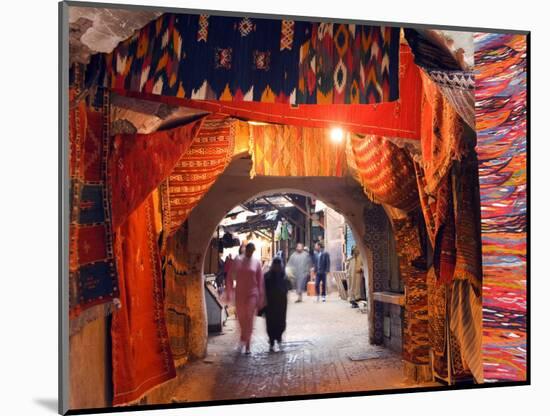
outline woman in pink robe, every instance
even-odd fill
[[[252,257],[255,247],[253,243],[249,243],[246,247],[244,255],[237,257],[233,262],[229,275],[229,282],[227,286],[227,293],[229,301],[233,299],[233,291],[235,301],[237,320],[238,318],[241,334],[240,338],[241,350],[244,346],[246,355],[250,353],[250,344],[253,328],[253,323],[257,311],[263,307],[264,301],[264,284],[260,261]],[[236,281],[236,285],[233,289],[233,281]]]

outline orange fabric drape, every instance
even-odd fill
[[[362,137],[354,136],[351,140],[352,151],[355,161],[357,174],[368,196],[377,202],[383,203],[407,211],[414,209],[419,203],[417,187],[413,163],[406,151],[383,137],[377,136],[370,136]]]
[[[165,323],[163,299],[161,267],[155,228],[152,196],[150,194],[127,218],[115,232],[115,255],[119,274],[120,296],[120,308],[113,312],[111,331],[112,338],[113,404],[118,405],[136,401],[157,385],[176,376]]]
[[[337,144],[332,142],[330,138],[330,130],[324,129],[279,125],[250,125],[250,152],[253,160],[252,177],[256,175],[277,176],[342,176],[345,171],[346,162],[345,147],[343,143]]]
[[[435,192],[447,174],[453,161],[461,158],[461,138],[463,130],[463,123],[460,117],[450,102],[441,92],[435,83],[426,75],[422,73],[423,88],[421,124],[421,145],[422,163],[426,185],[425,191],[429,194]]]
[[[191,146],[200,128],[202,120],[198,120],[174,129],[155,132],[150,134],[118,135],[114,137],[112,151],[109,160],[109,167],[110,187],[112,198],[112,213],[113,227],[115,228],[122,224],[129,214],[139,206],[144,200],[171,172],[179,159]]]
[[[161,189],[163,197],[163,227],[169,235],[173,234],[187,218],[191,211],[195,207],[225,169],[233,155],[236,125],[237,120],[222,116],[212,115],[206,117],[193,143],[189,148],[179,159],[171,172],[162,185]]]

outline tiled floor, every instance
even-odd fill
[[[386,349],[368,344],[367,315],[350,308],[349,304],[339,299],[335,294],[329,297],[326,303],[315,303],[312,298],[306,298],[305,303],[293,304],[294,295],[290,294],[287,326],[282,351],[269,353],[264,318],[256,318],[251,355],[243,355],[237,352],[238,326],[234,318],[227,321],[223,335],[210,336],[207,357],[203,360],[188,363],[178,374],[178,385],[171,400],[175,402],[218,400],[325,393],[376,390],[415,386],[404,379],[400,356]]]

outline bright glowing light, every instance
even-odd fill
[[[342,142],[344,137],[344,133],[342,129],[340,128],[332,128],[331,131],[331,140],[335,143],[340,143]]]

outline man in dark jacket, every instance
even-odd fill
[[[314,266],[316,275],[315,286],[317,301],[318,303],[320,295],[322,296],[322,301],[325,302],[326,300],[326,290],[327,274],[330,270],[330,257],[328,253],[324,251],[324,244],[318,241],[315,245],[315,262]],[[320,285],[322,282],[322,289],[320,294]]]

